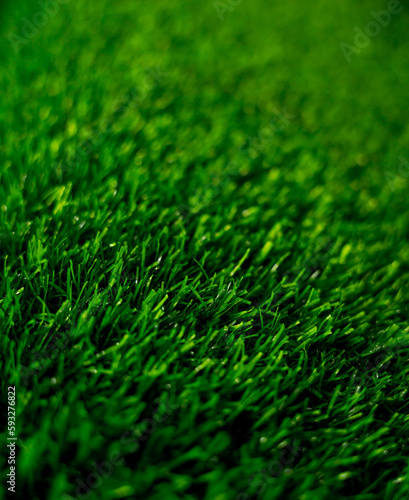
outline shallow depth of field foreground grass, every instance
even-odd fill
[[[36,500],[109,499],[183,500],[360,499],[403,499],[409,496],[408,314],[409,244],[409,130],[407,119],[409,72],[407,61],[408,5],[394,0],[269,2],[262,0],[154,2],[123,0],[44,2],[20,0],[1,4],[0,77],[3,91],[0,107],[0,342],[2,439],[0,499],[6,495],[7,386],[16,386],[17,486],[12,498]]]

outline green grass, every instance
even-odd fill
[[[407,5],[348,63],[339,44],[354,44],[355,26],[363,30],[375,11],[388,7],[382,0],[330,3],[320,0],[273,2],[258,0],[217,4],[213,2],[68,1],[29,39],[20,40],[14,52],[9,33],[23,37],[23,29],[42,9],[37,2],[21,1],[1,5],[0,76],[4,92],[0,105],[0,268],[0,340],[2,443],[6,443],[7,387],[16,385],[18,454],[16,498],[46,500],[92,499],[243,500],[356,498],[360,500],[409,498],[408,312],[409,282],[408,128]],[[2,475],[0,498],[6,497],[7,483]],[[6,453],[0,454],[1,470],[7,472]]]

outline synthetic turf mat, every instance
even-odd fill
[[[23,0],[1,4],[0,75],[3,93],[0,105],[0,249],[2,278],[0,284],[1,427],[2,438],[0,499],[7,495],[9,468],[8,387],[15,386],[16,492],[9,497],[36,500],[102,499],[193,500],[243,500],[356,498],[360,500],[408,498],[408,387],[409,165],[407,110],[409,82],[407,59],[408,5],[393,0],[268,2],[264,0],[180,2],[46,0],[40,3]]]

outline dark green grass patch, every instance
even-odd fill
[[[319,1],[166,2],[112,1],[38,4],[24,0],[2,6],[0,137],[0,364],[2,372],[2,444],[7,450],[7,387],[16,386],[17,473],[15,498],[46,500],[94,499],[241,500],[356,498],[360,500],[408,498],[409,491],[408,319],[409,279],[408,131],[405,106],[408,100],[409,74],[406,63],[407,4],[377,0],[331,4]],[[376,36],[355,42],[356,29],[364,31],[376,12],[397,10]],[[7,494],[7,453],[1,453],[1,499]]]

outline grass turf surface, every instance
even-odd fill
[[[388,6],[379,0],[330,4],[321,0],[274,3],[261,0],[225,3],[183,1],[176,4],[102,0],[95,4],[69,0],[38,31],[22,30],[42,9],[35,1],[2,5],[1,82],[7,93],[0,105],[1,163],[1,230],[0,339],[2,378],[2,422],[6,422],[7,386],[16,385],[18,453],[16,499],[197,499],[213,500],[362,498],[397,499],[408,498],[408,257],[408,130],[406,112],[409,71],[405,63],[408,6],[347,62],[339,43],[353,44],[356,26],[363,30],[375,12]],[[26,36],[14,52],[9,33]],[[6,455],[1,454],[1,469],[6,470]],[[4,478],[0,495],[7,494]]]

